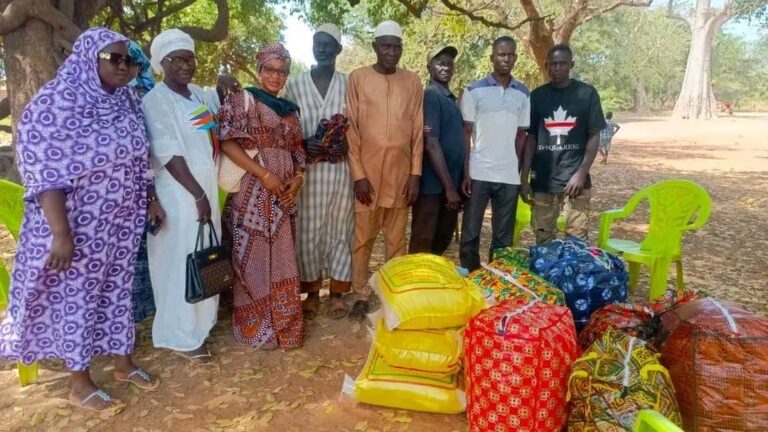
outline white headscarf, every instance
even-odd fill
[[[195,48],[194,41],[187,33],[177,29],[169,29],[156,36],[151,45],[150,51],[151,57],[151,64],[154,71],[158,74],[163,72],[161,61],[170,53],[177,50],[187,50],[194,53]]]

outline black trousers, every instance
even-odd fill
[[[409,253],[430,253],[441,256],[449,246],[456,228],[459,210],[447,210],[446,205],[445,194],[421,194],[412,208],[412,216],[411,235],[409,247]]]

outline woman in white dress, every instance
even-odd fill
[[[221,234],[220,212],[218,203],[217,170],[218,143],[215,115],[220,105],[219,95],[212,89],[203,89],[190,83],[196,70],[194,43],[190,36],[178,29],[170,29],[157,36],[151,46],[152,65],[156,72],[164,74],[164,81],[148,93],[143,100],[150,143],[151,160],[155,174],[155,187],[158,198],[167,214],[163,229],[148,237],[149,265],[157,312],[154,320],[152,333],[154,346],[169,349],[195,363],[211,363],[212,357],[206,346],[206,340],[217,319],[218,296],[193,304],[185,302],[186,256],[194,250],[200,222],[212,222],[220,238]]]

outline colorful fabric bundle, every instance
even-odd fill
[[[471,320],[465,331],[464,346],[466,388],[468,400],[467,410],[470,432],[493,432],[560,432],[567,422],[567,381],[571,366],[578,356],[578,349],[572,315],[568,308],[521,300],[511,300],[487,309]]]
[[[663,315],[661,329],[655,341],[660,347],[662,363],[668,368],[676,390],[685,430],[690,432],[719,431],[768,431],[768,320],[757,316],[739,304],[707,298],[692,301],[674,308]]]
[[[609,328],[597,341],[589,347],[573,366],[569,381],[569,399],[571,404],[568,426],[569,431],[586,431],[619,432],[632,431],[640,410],[645,409],[652,409],[659,412],[679,426],[683,424],[675,396],[675,392],[668,371],[659,362],[657,353],[647,346],[645,341]]]
[[[487,306],[482,290],[472,282],[460,276],[454,264],[445,258],[429,254],[413,254],[395,258],[386,263],[371,277],[369,284],[381,301],[385,321],[389,330],[397,329],[441,329],[462,327],[474,316]]]
[[[523,299],[529,301],[539,300],[547,304],[566,306],[565,297],[562,291],[558,289],[540,277],[528,271],[509,264],[502,260],[495,260],[482,268],[470,273],[467,277],[483,289],[487,298],[492,297],[497,302],[514,299]]]
[[[620,303],[608,305],[594,312],[591,316],[587,325],[581,332],[579,336],[579,342],[582,349],[586,349],[608,329],[613,328],[646,341],[653,339],[658,332],[662,314],[673,307],[702,297],[698,293],[691,291],[668,290],[664,297],[656,300],[642,303]]]
[[[565,293],[567,303],[572,312],[578,331],[586,325],[592,312],[612,303],[625,302],[627,298],[627,284],[629,276],[621,260],[616,256],[600,249],[591,247],[581,239],[570,236],[565,240],[554,240],[541,245],[530,247],[531,259],[531,269]]]
[[[340,113],[332,115],[330,119],[322,119],[318,125],[314,138],[321,142],[325,149],[325,154],[309,157],[307,162],[312,163],[323,161],[325,162],[336,163],[345,160],[345,154],[335,154],[331,152],[331,149],[344,145],[346,140],[346,132],[349,127],[349,122],[347,117]]]
[[[528,249],[510,247],[506,248],[497,249],[493,251],[493,260],[500,260],[506,263],[506,264],[524,269],[529,269],[531,263],[530,254]]]

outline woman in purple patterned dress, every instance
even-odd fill
[[[29,364],[40,359],[62,358],[71,373],[69,400],[75,405],[93,410],[118,409],[122,404],[94,385],[88,369],[94,356],[114,356],[114,380],[132,383],[143,389],[154,389],[160,382],[133,364],[131,357],[135,339],[131,297],[134,264],[141,234],[147,217],[147,200],[151,201],[149,216],[158,225],[165,215],[154,197],[148,175],[148,144],[140,101],[126,86],[131,77],[127,38],[104,28],[94,28],[83,33],[74,44],[73,52],[59,70],[55,79],[44,86],[24,110],[17,129],[17,161],[25,188],[26,207],[13,271],[8,314],[0,326],[0,355]]]

